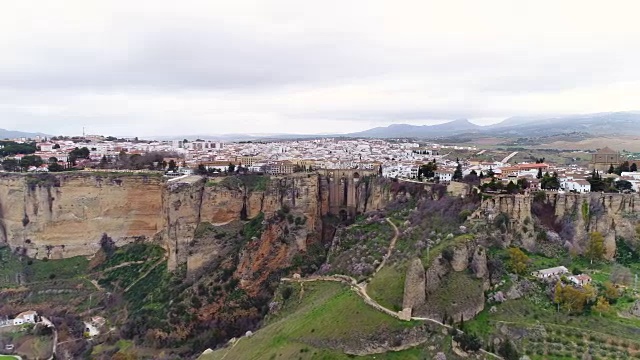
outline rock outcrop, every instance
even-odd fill
[[[467,240],[443,251],[428,266],[425,273],[425,282],[426,300],[423,306],[417,306],[414,310],[414,316],[424,316],[436,319],[443,319],[448,316],[457,321],[461,318],[468,321],[484,309],[485,300],[484,291],[489,287],[489,273],[487,265],[486,251],[474,238],[468,238]],[[407,287],[410,283],[405,281],[405,300],[407,292]],[[417,288],[414,283],[412,288]],[[409,270],[406,277],[409,278]]]
[[[634,316],[636,317],[640,317],[640,300],[637,300],[631,308],[630,307],[629,313]]]
[[[413,309],[424,305],[426,298],[426,292],[425,271],[422,262],[419,258],[415,258],[410,264],[407,270],[404,287],[403,305],[403,309]]]
[[[537,217],[545,217],[543,225],[554,233],[558,232],[560,236],[559,242],[577,252],[584,251],[591,232],[601,232],[605,239],[605,258],[612,259],[616,251],[615,238],[622,237],[633,248],[638,248],[636,227],[640,221],[640,202],[640,194],[630,194],[589,193],[585,194],[546,192],[541,198],[537,195],[495,195],[484,199],[480,207],[470,218],[495,223],[504,220],[503,245],[509,246],[512,242],[534,252],[538,245],[537,235],[532,226]],[[537,213],[532,209],[537,207]]]

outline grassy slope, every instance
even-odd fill
[[[411,323],[403,323],[392,318],[369,307],[354,293],[345,286],[337,283],[318,283],[306,283],[303,298],[299,300],[299,291],[295,291],[278,316],[269,320],[267,325],[250,337],[241,339],[235,346],[224,348],[200,357],[201,360],[211,360],[222,359],[226,354],[226,359],[344,359],[351,358],[338,350],[322,349],[308,345],[310,343],[321,343],[336,340],[343,342],[358,341],[357,334],[370,333],[382,328],[395,329],[411,325]],[[411,350],[362,358],[367,359],[418,359],[425,356],[420,348]]]
[[[17,256],[13,255],[10,248],[7,246],[3,247],[0,247],[0,288],[7,287],[14,287],[18,285],[16,282],[16,273],[22,272],[22,264]]]
[[[17,273],[23,273],[23,278],[27,283],[42,282],[49,281],[53,279],[78,279],[86,274],[89,262],[86,257],[78,256],[70,258],[54,260],[45,260],[22,258],[12,253],[9,247],[0,247],[0,288],[5,287],[14,287],[18,285],[15,281]]]
[[[373,277],[367,286],[368,295],[382,305],[393,310],[400,311],[402,307],[404,292],[404,285],[406,273],[406,264],[401,265],[385,266]]]

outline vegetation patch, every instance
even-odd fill
[[[411,322],[402,322],[375,310],[367,305],[345,285],[327,282],[304,283],[304,290],[301,294],[300,284],[284,285],[292,291],[286,301],[280,296],[276,298],[279,302],[280,309],[268,316],[266,325],[250,337],[243,337],[235,345],[220,349],[210,354],[201,356],[200,360],[229,359],[347,359],[352,358],[339,350],[340,344],[359,344],[363,335],[374,333],[390,333],[420,324]],[[420,350],[411,350],[407,352],[392,354],[381,354],[363,357],[365,359],[419,359],[425,353]]]
[[[406,264],[398,264],[396,265],[383,267],[370,281],[367,286],[367,291],[371,298],[375,300],[383,306],[396,311],[402,310],[404,291],[404,287],[406,272]]]
[[[387,251],[394,234],[393,228],[384,219],[372,220],[365,220],[364,223],[357,223],[341,232],[336,234],[338,238],[332,251],[332,256],[330,262],[330,273],[345,274],[362,279],[367,277],[373,273]]]

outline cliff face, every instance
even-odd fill
[[[91,175],[87,174],[31,175],[1,174],[0,179],[0,244],[7,243],[14,249],[21,248],[29,256],[58,258],[94,254],[99,248],[99,241],[103,233],[108,234],[119,245],[141,238],[151,239],[163,229],[162,202],[163,182],[160,177],[136,175]]]
[[[636,227],[640,219],[640,194],[607,194],[603,193],[573,194],[548,193],[543,197],[534,200],[534,196],[524,195],[502,195],[489,197],[483,201],[479,210],[474,213],[473,218],[494,222],[501,213],[506,215],[510,231],[504,238],[508,242],[518,239],[520,245],[532,251],[536,248],[536,234],[531,224],[535,220],[541,221],[543,227],[550,231],[559,233],[558,238],[565,247],[569,247],[578,252],[582,252],[587,244],[590,232],[601,232],[605,238],[606,257],[610,259],[615,255],[615,237],[623,237],[632,247],[637,247],[637,240]]]
[[[319,239],[323,236],[322,216],[341,207],[328,203],[342,194],[333,194],[332,184],[327,176],[320,174],[295,174],[279,177],[244,177],[210,180],[197,176],[167,181],[158,176],[104,173],[64,173],[35,175],[6,174],[0,175],[0,243],[6,243],[30,256],[58,258],[94,254],[99,248],[99,241],[104,232],[121,245],[140,239],[161,241],[168,250],[170,270],[186,263],[190,269],[196,269],[209,260],[208,249],[206,245],[198,254],[188,248],[199,225],[205,223],[218,227],[236,220],[251,219],[263,212],[268,217],[286,208],[293,217],[303,222],[296,233],[296,244],[304,252],[308,240]],[[351,196],[345,210],[358,213],[383,207],[393,196],[389,181],[373,177],[348,180],[349,187],[345,189]]]
[[[273,177],[260,190],[252,189],[243,183],[205,183],[204,178],[191,177],[168,184],[164,195],[166,204],[165,215],[167,223],[165,237],[169,253],[169,269],[175,269],[178,265],[186,263],[189,271],[196,270],[218,253],[214,243],[210,249],[204,243],[200,252],[189,255],[189,245],[199,224],[206,222],[214,226],[220,226],[236,220],[252,219],[261,213],[271,215],[285,208],[293,218],[305,219],[301,231],[297,231],[297,243],[300,249],[305,250],[307,237],[320,236],[317,232],[321,228],[320,179],[315,173],[303,176]]]

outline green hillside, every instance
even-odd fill
[[[425,325],[415,322],[403,322],[375,310],[367,305],[356,294],[343,284],[326,282],[304,283],[304,290],[301,296],[299,283],[283,286],[277,299],[283,301],[283,293],[288,299],[278,313],[267,319],[267,324],[250,337],[244,337],[232,345],[201,356],[199,360],[238,359],[348,359],[354,356],[343,353],[343,349],[360,346],[365,341],[373,336],[384,336],[393,337],[404,329]],[[421,347],[408,350],[358,357],[364,359],[422,359],[429,354]],[[446,337],[435,333],[430,335],[430,340],[444,341]]]

